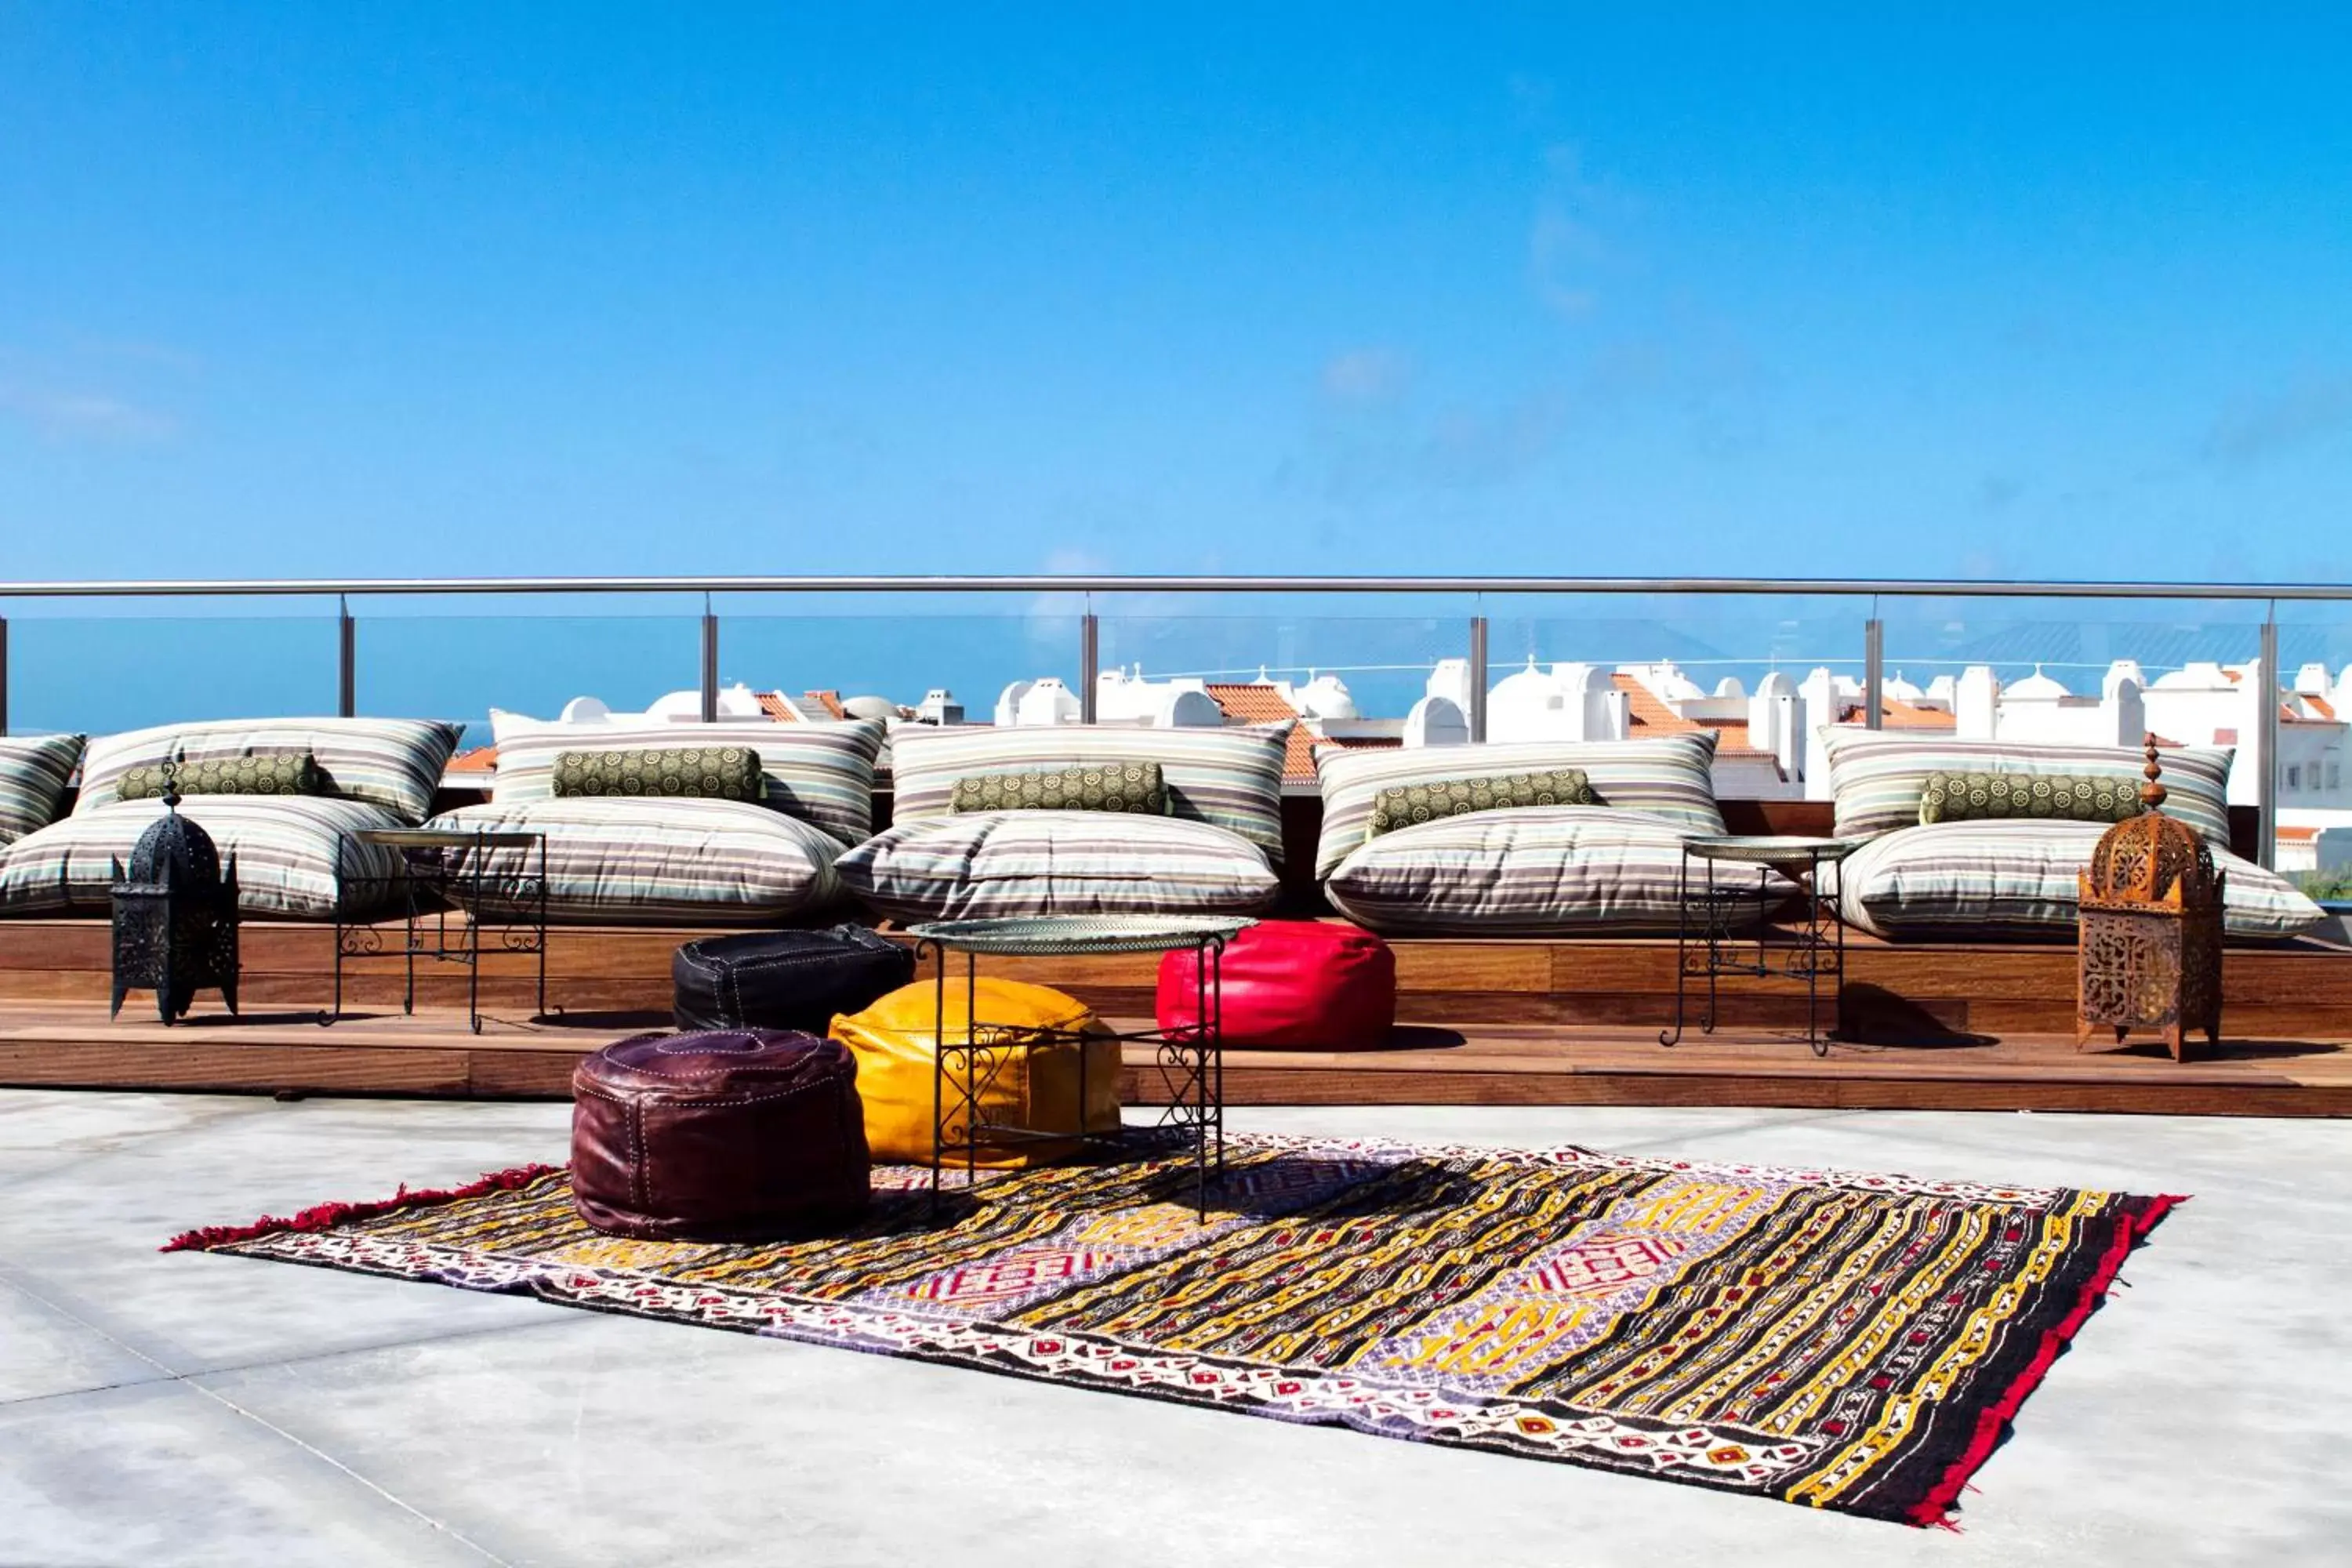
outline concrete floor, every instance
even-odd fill
[[[922,1365],[234,1258],[154,1253],[178,1229],[564,1157],[566,1107],[0,1092],[0,1564],[1986,1564],[2352,1563],[2352,1506],[2335,1431],[2352,1405],[2352,1124],[2011,1115],[1704,1110],[1326,1109],[1236,1113],[1240,1125],[1505,1143],[1577,1142],[1610,1149],[2194,1194],[2127,1267],[2123,1289],[2062,1361],[1965,1500],[1963,1534],[1913,1531],[1678,1486],[1072,1391]]]

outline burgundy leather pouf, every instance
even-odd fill
[[[600,1231],[641,1238],[742,1241],[778,1239],[837,1226],[860,1215],[869,1199],[869,1160],[854,1056],[840,1043],[792,1031],[716,1030],[635,1036],[585,1058],[575,1067],[572,1173],[574,1205],[583,1220]]]
[[[1387,1044],[1396,1016],[1396,968],[1393,952],[1382,939],[1360,928],[1339,922],[1263,921],[1236,933],[1215,966],[1222,977],[1222,1044],[1235,1047],[1338,1050],[1376,1048]],[[1193,949],[1168,952],[1158,972],[1157,1026],[1165,1032],[1192,1027],[1200,1009],[1199,963]]]

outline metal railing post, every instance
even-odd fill
[[[699,686],[701,721],[706,723],[714,723],[718,719],[719,676],[719,621],[706,595],[704,612],[701,618],[701,655]]]
[[[1875,731],[1884,727],[1884,679],[1883,622],[1874,615],[1865,624],[1864,700],[1866,728]]]
[[[1081,722],[1092,724],[1097,721],[1097,698],[1099,662],[1097,617],[1089,608],[1081,616],[1079,666]]]
[[[1486,739],[1488,669],[1488,620],[1480,614],[1472,617],[1470,625],[1469,678],[1469,704],[1466,718],[1470,742],[1482,744]]]
[[[338,605],[339,665],[338,677],[338,714],[344,719],[356,716],[356,650],[355,622],[349,610],[347,598],[339,595]]]
[[[2278,752],[2281,678],[2278,667],[2278,634],[2274,604],[2270,606],[2261,628],[2257,731],[2263,764],[2257,777],[2259,827],[2257,862],[2266,869],[2275,869],[2277,834],[2277,787],[2280,766]]]

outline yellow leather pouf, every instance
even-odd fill
[[[870,1154],[875,1161],[929,1163],[933,1153],[934,1057],[939,1033],[939,986],[929,979],[902,986],[859,1014],[835,1017],[829,1033],[855,1054]],[[968,988],[961,974],[953,974],[945,988],[945,1038],[955,1045],[970,1038],[971,1014],[977,1012],[984,1044],[994,1030],[1049,1029],[1087,1034],[1085,1131],[1113,1131],[1120,1123],[1118,1044],[1088,1007],[1059,991],[1027,984],[982,976]],[[1051,1131],[1076,1131],[1079,1066],[1078,1045],[1067,1041],[1011,1051],[980,1094],[984,1121]],[[1078,1145],[1049,1141],[982,1152],[976,1163],[985,1169],[1018,1168],[1067,1157]],[[950,1109],[958,1100],[952,1083],[945,1090]]]

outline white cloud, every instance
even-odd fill
[[[0,383],[0,409],[31,426],[45,439],[60,442],[79,441],[143,442],[167,438],[177,432],[177,421],[168,414],[107,393],[24,383]]]
[[[1349,403],[1371,403],[1383,401],[1402,394],[1412,379],[1412,366],[1409,358],[1394,349],[1374,346],[1350,350],[1333,356],[1323,367],[1320,379],[1323,392],[1333,400]]]
[[[2206,458],[2227,468],[2247,468],[2281,452],[2352,426],[2352,375],[2305,375],[2287,386],[2263,395],[2242,399],[2223,413],[2210,429],[2203,447]]]
[[[1625,205],[1622,195],[1585,174],[1580,149],[1570,143],[1548,148],[1545,156],[1546,175],[1529,237],[1529,279],[1537,297],[1550,310],[1572,319],[1589,315],[1600,303],[1601,276],[1622,261],[1606,232],[1620,225]]]

